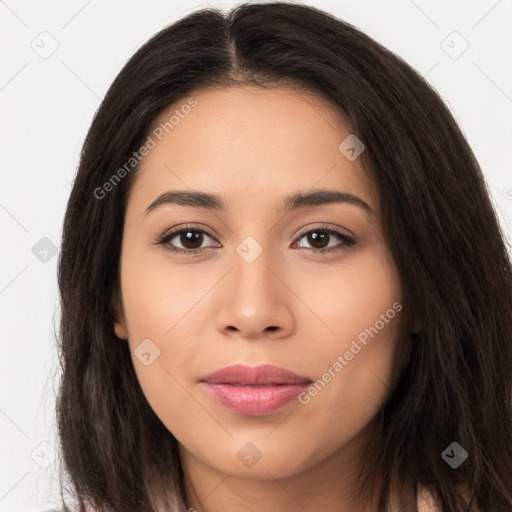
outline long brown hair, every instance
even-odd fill
[[[65,216],[58,272],[61,307],[59,342],[62,377],[57,403],[58,430],[63,460],[63,472],[81,512],[90,506],[100,511],[153,511],[162,503],[170,510],[186,510],[182,470],[176,440],[150,408],[137,381],[127,345],[114,336],[114,299],[119,295],[119,261],[127,196],[137,172],[137,165],[100,197],[97,191],[138,151],[155,119],[167,106],[200,88],[254,85],[266,87],[289,83],[328,100],[364,143],[363,164],[379,190],[385,236],[401,279],[404,309],[419,322],[420,331],[400,340],[395,360],[393,388],[374,421],[379,431],[364,453],[357,494],[378,496],[381,511],[399,501],[402,490],[417,483],[430,489],[445,512],[479,509],[486,512],[512,510],[512,267],[480,166],[456,122],[434,89],[403,60],[351,25],[313,7],[296,3],[240,3],[228,13],[215,9],[197,10],[159,32],[136,52],[115,79],[94,118],[85,141]],[[455,470],[442,459],[442,452],[455,441],[469,454],[466,460]],[[382,485],[373,490],[376,474],[383,475]]]

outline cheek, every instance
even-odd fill
[[[192,400],[188,391],[192,377],[198,376],[193,373],[194,364],[201,351],[201,338],[196,331],[203,326],[197,320],[197,316],[204,315],[204,306],[208,301],[207,293],[218,281],[223,271],[210,268],[200,272],[195,264],[171,265],[163,250],[142,248],[138,239],[132,245],[128,234],[122,258],[121,277],[123,303],[129,335],[129,343],[133,365],[142,390],[150,406],[165,425],[178,431],[181,421],[175,412],[196,406],[196,402]],[[148,352],[150,361],[157,355],[148,367],[144,364],[148,358],[139,356]]]
[[[310,289],[308,303],[316,317],[312,322],[317,329],[310,329],[310,336],[314,336],[315,351],[314,358],[315,378],[321,381],[312,390],[310,406],[322,408],[329,406],[333,415],[339,419],[346,417],[348,410],[355,420],[365,421],[375,414],[385,398],[391,376],[402,307],[398,283],[392,266],[387,264],[386,255],[380,251],[371,252],[359,252],[353,263],[334,266],[328,274],[310,276],[302,281],[305,290]],[[323,420],[320,415],[318,420],[321,424]]]
[[[131,241],[128,234],[123,250],[121,278],[123,301],[128,329],[134,340],[140,336],[165,340],[172,337],[174,331],[188,321],[187,316],[193,309],[198,300],[208,288],[208,275],[204,279],[199,279],[196,265],[170,265],[163,248],[158,249],[150,246],[144,247],[139,240]]]
[[[173,279],[172,283],[167,280],[164,271],[154,267],[148,272],[144,272],[144,277],[126,280],[123,295],[124,306],[129,335],[129,342],[133,364],[142,387],[160,394],[162,389],[169,390],[180,386],[176,380],[182,381],[182,375],[189,366],[190,360],[197,353],[200,340],[191,330],[195,326],[194,317],[194,307],[204,292],[204,286],[196,285],[201,290],[196,290],[192,287],[185,292],[174,285],[180,279]],[[166,400],[173,396],[178,397],[175,393],[167,393]],[[140,356],[150,353],[144,357]]]
[[[393,266],[387,262],[386,253],[382,250],[368,250],[356,252],[345,261],[332,265],[327,265],[313,272],[309,271],[297,280],[297,295],[302,298],[313,314],[312,321],[318,328],[316,339],[324,342],[326,347],[330,346],[341,349],[348,343],[347,351],[351,340],[378,322],[378,327],[384,337],[391,337],[391,331],[398,325],[399,314],[393,308],[393,304],[401,300],[398,280]],[[381,315],[387,316],[389,321],[382,324]]]

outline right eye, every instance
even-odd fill
[[[181,228],[177,228],[163,234],[158,240],[157,244],[162,245],[167,250],[178,253],[189,254],[195,253],[195,254],[203,252],[203,250],[210,247],[201,247],[205,235],[213,240],[214,238],[204,230],[194,226],[186,226]],[[170,243],[173,239],[177,239],[181,243],[182,247],[177,247]]]

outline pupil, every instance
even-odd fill
[[[313,232],[308,235],[308,242],[316,248],[323,248],[327,245],[327,241],[329,234],[327,233],[321,233],[318,235],[319,232]],[[318,246],[318,242],[320,238],[320,246]],[[315,243],[317,244],[315,247]]]
[[[202,234],[198,232],[188,231],[182,233],[180,238],[182,239],[180,241],[184,247],[188,249],[192,249],[197,248],[201,246],[202,242]],[[197,242],[198,238],[199,239],[199,243],[197,247],[193,244]],[[186,244],[192,244],[192,246],[191,247]]]

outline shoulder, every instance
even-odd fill
[[[69,505],[67,510],[66,510],[62,508],[56,508],[48,509],[40,512],[76,512],[76,509],[70,506]],[[94,511],[89,511],[92,512]]]
[[[432,495],[425,486],[418,485],[417,496],[417,506],[418,512],[441,512],[441,509],[437,505]]]
[[[48,509],[40,512],[78,512],[78,509],[74,506],[65,503],[66,508],[68,509],[60,508],[56,508]],[[96,512],[95,510],[91,508],[86,508],[87,512]]]
[[[418,512],[442,512],[441,508],[437,504],[434,497],[430,491],[425,487],[418,484],[417,491],[417,506]],[[466,487],[460,487],[461,492],[464,497],[467,505],[470,501],[469,497],[470,493]],[[474,508],[471,510],[475,510]]]

